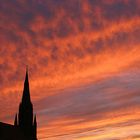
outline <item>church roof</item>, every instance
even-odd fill
[[[26,138],[22,132],[22,131],[19,130],[21,129],[12,125],[0,122],[0,139],[3,140],[28,140],[28,138]]]

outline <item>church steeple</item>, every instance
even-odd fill
[[[37,140],[37,135],[36,137],[37,133],[36,135],[37,132],[36,130],[37,128],[36,117],[35,117],[33,122],[33,106],[31,102],[30,95],[29,83],[28,74],[28,67],[26,70],[26,74],[25,78],[23,91],[22,100],[20,104],[19,109],[18,117],[16,115],[15,120],[15,125],[16,125],[21,129],[25,136],[30,137],[30,139],[28,140]],[[16,119],[18,118],[18,120]]]
[[[24,84],[23,94],[22,98],[22,102],[30,102],[30,91],[29,86],[28,73],[28,68],[26,68],[26,74]]]

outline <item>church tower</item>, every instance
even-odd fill
[[[29,140],[37,140],[37,126],[36,117],[37,116],[33,117],[33,106],[31,102],[30,95],[29,83],[28,74],[28,70],[26,70],[26,74],[24,83],[24,87],[23,91],[22,100],[19,106],[19,110],[18,115],[16,113],[14,125],[17,127],[19,127],[24,134],[25,136],[29,138]],[[34,117],[34,121],[33,119]]]

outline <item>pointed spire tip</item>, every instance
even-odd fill
[[[26,68],[26,72],[24,84],[23,94],[22,98],[22,102],[25,101],[30,101],[30,97],[29,84],[28,72],[28,68]]]

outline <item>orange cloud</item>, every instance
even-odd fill
[[[61,139],[62,137],[67,138],[72,135],[73,136],[75,136],[71,139],[81,140],[88,139],[98,139],[98,140],[114,138],[124,139],[130,135],[130,131],[131,131],[131,135],[138,135],[139,133],[139,125],[138,120],[139,122],[139,116],[140,112],[138,108],[135,108],[135,110],[131,112],[130,111],[125,109],[125,112],[124,110],[120,110],[116,112],[115,111],[107,113],[104,113],[104,116],[105,115],[103,119],[98,119],[92,118],[92,120],[88,121],[81,118],[82,119],[68,118],[62,118],[61,120],[57,120],[52,123],[53,124],[48,124],[48,128],[46,127],[44,127],[39,130],[40,138],[46,137],[46,139]],[[132,128],[130,125],[130,124],[134,126]],[[43,132],[45,131],[46,133]],[[84,134],[85,132],[85,136]]]
[[[138,84],[140,65],[140,41],[139,43],[140,29],[139,0],[105,0],[107,1],[85,0],[58,1],[52,0],[36,0],[33,2],[19,0],[15,1],[2,0],[0,3],[1,7],[1,11],[0,15],[1,21],[1,30],[0,39],[1,43],[0,52],[0,78],[1,82],[0,89],[0,115],[0,119],[5,121],[10,122],[18,107],[22,92],[25,69],[25,65],[29,64],[29,70],[32,100],[36,104],[35,108],[41,117],[39,117],[40,130],[39,131],[39,137],[46,137],[45,131],[47,131],[48,135],[54,137],[52,133],[56,132],[56,140],[59,133],[55,129],[61,126],[60,136],[64,130],[70,131],[69,139],[91,139],[94,137],[90,134],[73,134],[77,130],[86,129],[95,125],[103,127],[104,131],[102,136],[97,135],[94,139],[99,139],[110,138],[117,133],[121,133],[119,139],[134,139],[133,136],[129,136],[120,132],[124,131],[129,132],[132,128],[138,130],[139,124],[132,127],[119,128],[115,125],[128,121],[132,122],[131,118],[138,118],[137,112],[131,113],[131,110],[125,117],[121,116],[114,120],[110,120],[111,116],[107,116],[108,119],[84,122],[84,126],[81,122],[94,112],[104,114],[104,109],[108,115],[109,108],[117,110],[121,108],[126,107],[130,104],[137,107],[139,99],[139,88]],[[42,125],[41,121],[46,121],[47,112],[50,120],[48,128]],[[65,120],[59,120],[60,114],[65,118],[66,114],[70,117]],[[110,125],[113,127],[109,130],[105,130],[106,125]],[[88,110],[94,106],[96,110]],[[68,113],[66,109],[67,105],[70,110]],[[76,115],[83,117],[81,118],[75,118]],[[105,108],[102,108],[102,103],[104,103]],[[66,139],[63,135],[60,139]],[[92,89],[86,88],[90,85]],[[84,103],[80,102],[84,99]],[[117,114],[121,114],[118,110]],[[70,99],[65,101],[66,98]],[[100,100],[98,96],[100,94]],[[61,100],[61,103],[57,100]],[[85,104],[87,101],[87,107]],[[82,90],[76,91],[78,89]]]

